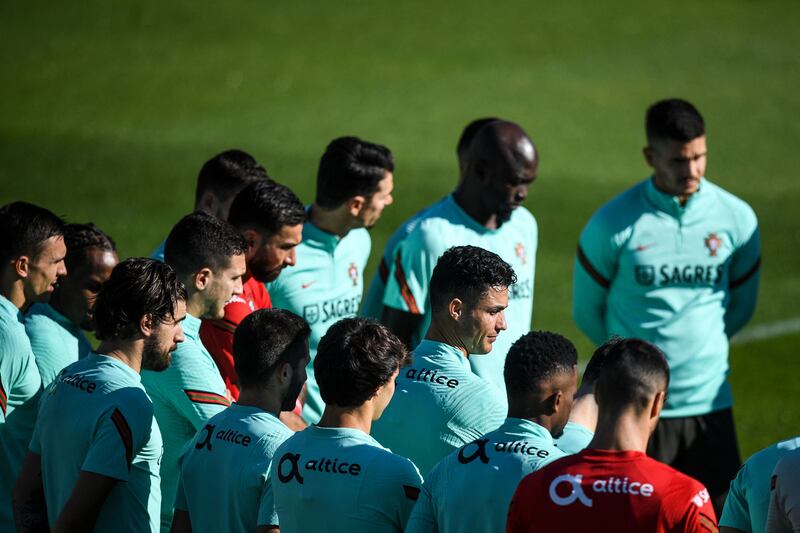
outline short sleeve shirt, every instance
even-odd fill
[[[459,349],[444,343],[425,340],[413,351],[413,364],[400,370],[394,396],[379,420],[373,424],[372,435],[382,444],[400,455],[411,459],[424,475],[440,460],[454,450],[499,427],[506,418],[507,407],[504,393],[472,371],[466,357]]]
[[[118,480],[102,507],[96,523],[96,531],[159,531],[160,488],[159,467],[163,446],[159,429],[154,416],[151,401],[141,384],[139,374],[115,358],[92,353],[63,370],[42,396],[36,428],[29,447],[32,452],[41,455],[42,475],[49,522],[52,526],[72,493],[81,471],[91,472]]]
[[[55,378],[61,370],[79,359],[88,355],[92,350],[91,345],[78,325],[74,324],[50,305],[43,303],[34,303],[25,315],[25,328],[28,335],[44,387],[48,386]]]

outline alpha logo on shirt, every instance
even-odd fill
[[[198,437],[195,449],[201,449],[205,447],[210,451],[212,450],[212,437],[217,440],[248,447],[251,442],[251,436],[232,429],[221,429],[217,431],[215,425],[210,424],[206,424],[200,432],[204,432],[202,439]]]
[[[75,388],[85,392],[91,394],[96,390],[97,384],[84,376],[77,374],[73,375],[69,375],[62,377],[60,381]]]
[[[457,387],[459,383],[458,379],[453,378],[449,378],[443,374],[439,374],[439,370],[432,370],[423,368],[421,369],[409,368],[406,372],[406,378],[407,378],[413,381],[422,381],[437,385],[444,385],[452,389]]]
[[[545,460],[550,454],[547,450],[541,449],[527,441],[510,441],[508,442],[496,442],[490,447],[499,453],[512,453],[522,455],[535,456]],[[478,439],[462,447],[459,451],[457,458],[461,464],[468,464],[478,459],[485,464],[490,463],[490,458],[487,453],[487,446],[491,440],[484,438]]]
[[[326,474],[359,476],[361,472],[361,465],[357,463],[352,463],[344,461],[340,462],[337,458],[331,459],[323,457],[318,459],[312,459],[307,461],[303,464],[301,454],[287,453],[280,458],[277,472],[279,480],[283,483],[288,483],[294,480],[300,484],[304,484],[304,477],[301,473],[301,468],[306,472],[316,472]]]
[[[584,491],[582,475],[563,474],[553,479],[549,488],[549,496],[556,505],[567,506],[577,501],[588,507],[592,507],[594,501],[588,497]],[[620,478],[612,476],[606,479],[597,479],[587,486],[594,494],[618,494],[647,497],[651,497],[655,490],[652,484],[635,481],[630,482],[628,477]],[[565,484],[569,485],[569,493],[565,494],[562,488]]]
[[[358,269],[355,263],[351,262],[349,267],[348,270],[348,275],[350,278],[353,284],[353,286],[357,286],[358,282]]]
[[[651,286],[655,285],[660,287],[686,285],[692,287],[703,285],[714,286],[721,282],[723,275],[723,264],[697,265],[673,265],[665,264],[657,267],[653,265],[634,265],[634,276],[637,283],[643,286]]]
[[[722,247],[723,243],[722,238],[718,237],[716,233],[712,232],[704,239],[704,243],[709,252],[710,257],[714,257],[717,255],[717,251]]]

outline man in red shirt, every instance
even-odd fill
[[[276,279],[283,268],[296,264],[295,248],[301,241],[303,223],[306,217],[304,206],[293,192],[287,187],[270,180],[258,180],[245,187],[235,198],[230,209],[229,222],[241,232],[248,244],[245,260],[247,271],[243,279],[243,294],[232,298],[224,308],[224,318],[217,320],[204,320],[200,332],[201,341],[214,359],[233,400],[238,399],[239,389],[233,361],[233,333],[240,322],[256,309],[271,308],[272,304],[264,283]]]
[[[669,380],[669,368],[661,350],[639,339],[625,339],[610,348],[607,366],[595,385],[595,394],[599,409],[597,430],[587,449],[557,461],[523,479],[515,493],[509,511],[506,531],[510,533],[544,531],[579,531],[718,532],[716,518],[707,489],[696,480],[645,455],[647,444],[659,418]]]

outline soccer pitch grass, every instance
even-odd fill
[[[304,201],[312,201],[315,167],[329,139],[349,133],[389,145],[397,157],[395,201],[373,231],[373,254],[367,274],[370,278],[386,237],[404,218],[450,191],[456,176],[454,146],[462,126],[477,116],[500,116],[517,121],[529,131],[541,153],[540,174],[526,203],[540,224],[534,328],[560,331],[576,341],[584,357],[591,349],[570,318],[571,272],[577,235],[589,215],[606,200],[648,174],[641,153],[644,108],[658,98],[680,95],[694,102],[706,116],[709,133],[709,178],[750,202],[759,216],[764,243],[761,299],[753,324],[767,323],[798,315],[800,256],[797,220],[800,125],[800,60],[796,27],[800,3],[735,1],[709,3],[680,1],[651,4],[639,1],[498,2],[488,5],[470,2],[260,2],[236,0],[219,4],[151,1],[58,3],[37,1],[0,3],[0,60],[5,78],[0,90],[0,202],[23,198],[46,206],[74,221],[95,221],[117,240],[122,256],[147,255],[180,216],[191,209],[195,177],[201,163],[222,148],[239,147],[254,153],[276,179],[293,187]],[[736,347],[732,363],[740,441],[744,455],[781,437],[800,433],[796,407],[798,364],[792,353],[798,336]]]

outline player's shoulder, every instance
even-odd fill
[[[375,445],[369,447],[369,456],[366,462],[370,473],[388,478],[405,478],[420,479],[420,474],[415,464],[409,459],[399,455],[380,445],[376,441]]]
[[[753,226],[757,224],[757,217],[752,207],[744,200],[714,183],[704,178],[703,186],[708,187],[709,191],[709,195],[713,197],[716,206],[735,221],[743,222]]]
[[[349,231],[342,239],[342,242],[346,242],[348,246],[356,249],[361,246],[371,244],[371,237],[369,231],[365,228],[358,228]]]
[[[525,207],[521,206],[513,210],[511,218],[511,221],[514,225],[537,228],[537,222],[535,217],[532,212]]]
[[[800,472],[800,449],[796,449],[788,452],[779,459],[775,468],[775,474],[779,476],[793,476]]]

